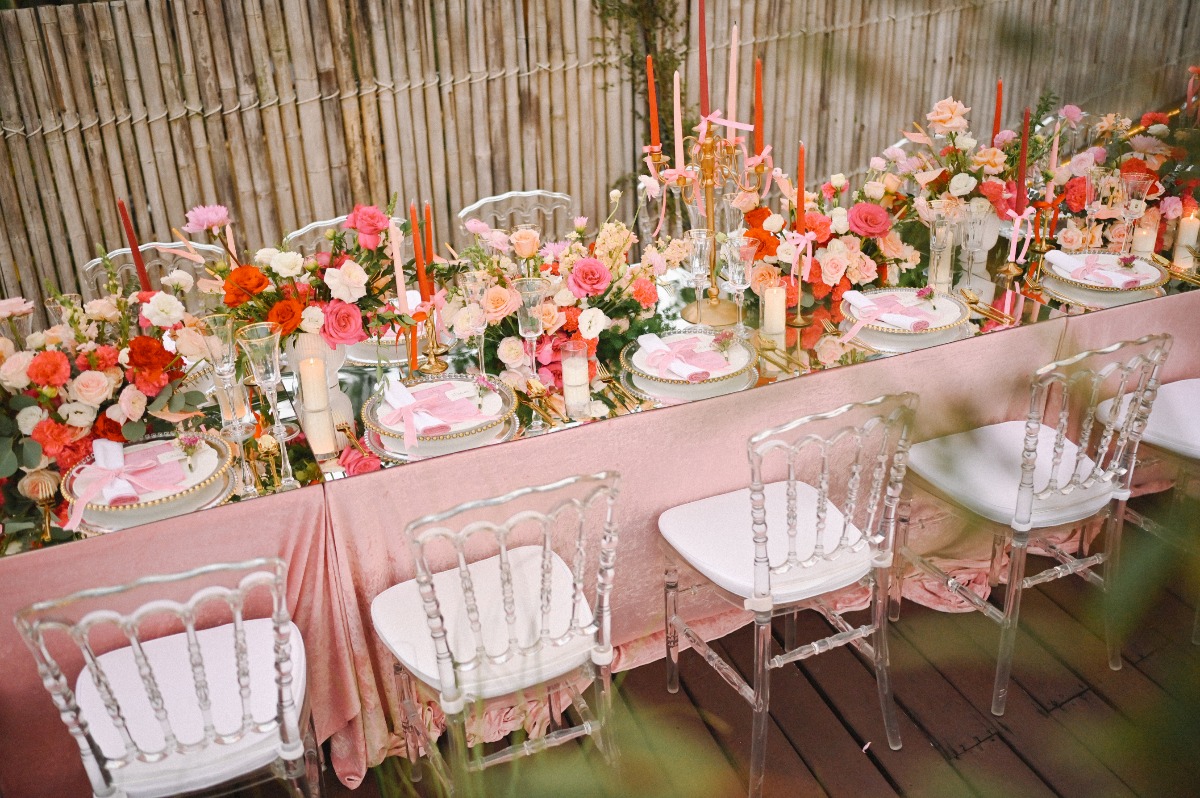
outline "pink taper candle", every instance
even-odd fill
[[[707,52],[706,14],[705,0],[699,0],[699,84],[700,112],[702,117],[706,117],[710,114]]]
[[[406,314],[410,314],[410,307],[408,303],[405,279],[403,273],[402,245],[403,235],[393,219],[389,225],[388,234],[388,253],[393,265],[399,312]]]
[[[732,30],[729,55],[729,65],[727,87],[727,99],[725,111],[725,119],[736,122],[737,112],[738,53],[739,45],[738,27],[735,22]],[[733,136],[735,132],[730,127],[728,135]]]
[[[1030,108],[1026,106],[1023,116],[1023,124],[1018,168],[1015,204],[1015,209],[1018,214],[1023,213],[1028,203],[1028,195],[1026,178],[1027,173],[1028,144],[1030,120]]]
[[[681,170],[686,167],[686,156],[684,150],[684,136],[681,109],[681,76],[677,70],[674,74],[673,87],[673,113],[675,148],[674,154],[675,160],[675,168]]]
[[[761,155],[764,149],[763,112],[762,67],[762,60],[756,57],[755,62],[754,85],[754,142],[756,155]]]

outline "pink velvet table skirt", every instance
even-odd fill
[[[1053,320],[905,355],[828,371],[708,401],[622,417],[576,429],[426,461],[242,505],[233,506],[0,561],[0,615],[7,617],[33,600],[64,595],[79,588],[120,583],[145,574],[181,570],[203,563],[272,554],[288,559],[291,606],[310,653],[310,698],[321,739],[332,738],[333,765],[340,779],[351,788],[402,741],[396,736],[398,696],[391,655],[371,632],[369,604],[383,589],[415,575],[402,528],[418,515],[574,474],[614,468],[623,474],[613,627],[618,669],[631,668],[665,655],[662,640],[662,568],[656,518],[669,507],[747,485],[746,441],[753,432],[792,418],[885,393],[912,390],[921,395],[916,439],[926,439],[978,425],[1025,417],[1030,375],[1035,368],[1070,353],[1162,330],[1177,336],[1163,381],[1200,376],[1200,339],[1195,334],[1200,291],[1087,315]],[[6,796],[85,794],[86,788],[77,752],[39,682],[32,659],[9,622],[0,623],[0,736],[0,793]],[[967,534],[965,520],[941,505],[917,499],[909,544],[919,551],[937,554],[966,580],[979,582],[991,541]],[[681,596],[680,610],[707,638],[726,634],[750,618],[700,587]],[[909,598],[944,609],[958,609],[930,584],[914,578],[905,585]]]

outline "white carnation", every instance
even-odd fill
[[[1170,131],[1168,126],[1160,123],[1151,125],[1147,130],[1149,134],[1160,138],[1166,136]]]
[[[174,296],[160,291],[153,295],[148,303],[142,307],[142,313],[153,325],[161,327],[171,327],[183,320],[186,310],[183,304]]]
[[[978,142],[975,138],[968,136],[958,136],[955,141],[955,147],[962,152],[968,152],[975,148]]]
[[[367,294],[366,287],[368,277],[364,269],[352,260],[347,260],[339,269],[330,269],[325,272],[325,281],[329,288],[332,297],[351,304],[355,303]]]
[[[185,294],[191,290],[196,282],[194,278],[190,273],[177,268],[161,279],[162,286],[166,288],[173,288]]]
[[[275,248],[267,247],[259,249],[255,254],[254,259],[255,263],[261,266],[270,266],[272,260],[280,251]]]
[[[299,326],[301,331],[307,333],[319,333],[324,323],[324,312],[319,306],[311,305],[304,308]]]
[[[579,332],[583,338],[589,340],[596,339],[609,325],[609,318],[598,308],[591,307],[581,312],[578,320]]]

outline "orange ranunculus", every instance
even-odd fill
[[[291,334],[301,324],[304,307],[300,302],[293,299],[283,299],[275,304],[268,313],[267,320],[279,324],[281,328],[281,334],[285,336]]]
[[[769,256],[776,256],[779,242],[775,235],[761,228],[756,228],[752,227],[746,231],[745,236],[759,242],[759,246],[755,254],[755,260],[761,260]]]
[[[752,229],[762,229],[764,222],[771,215],[771,211],[768,207],[760,206],[744,214],[744,218],[748,228]]]
[[[229,307],[236,307],[248,301],[252,296],[262,293],[269,286],[269,280],[261,270],[252,266],[239,266],[231,272],[224,282],[224,304]]]

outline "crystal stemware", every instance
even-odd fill
[[[457,278],[458,285],[466,303],[482,306],[483,299],[488,285],[488,273],[483,270],[469,270],[459,274]],[[484,351],[484,336],[486,329],[486,320],[482,326],[473,331],[477,341],[477,352],[479,371],[480,375],[486,375]]]
[[[48,318],[52,324],[69,324],[72,311],[80,311],[83,306],[83,299],[81,295],[76,293],[68,293],[48,298],[43,302],[48,312]]]
[[[961,222],[961,248],[963,255],[963,282],[968,290],[973,290],[973,266],[983,248],[985,229],[993,208],[985,198],[975,198],[964,209]]]
[[[709,286],[709,278],[710,264],[714,253],[715,243],[715,237],[711,235],[707,229],[692,229],[688,233],[691,250],[690,270],[694,289],[697,308],[696,319],[698,324],[702,322],[703,291]]]
[[[1146,198],[1154,183],[1152,179],[1143,174],[1134,173],[1121,176],[1122,197],[1123,195],[1122,216],[1125,227],[1125,233],[1120,251],[1123,256],[1130,254],[1132,246],[1134,225],[1144,214],[1146,210]]]
[[[942,210],[936,210],[929,224],[930,236],[929,240],[930,258],[926,284],[941,292],[949,292],[952,280],[951,254],[947,251],[952,247],[953,237],[953,224]]]
[[[3,324],[0,328],[0,335],[10,340],[18,351],[25,348],[27,338],[32,330],[33,312],[30,310],[26,312],[13,314],[3,319]]]
[[[735,192],[731,192],[722,195],[720,210],[720,230],[729,236],[742,229],[744,218],[742,212],[734,205],[739,194]]]
[[[1108,182],[1110,173],[1108,169],[1101,167],[1093,167],[1088,169],[1085,178],[1085,247],[1100,246],[1100,243],[1092,241],[1092,230],[1109,194]]]
[[[722,253],[725,264],[725,281],[734,292],[738,313],[738,320],[734,331],[739,339],[746,339],[747,329],[744,324],[743,313],[744,292],[750,286],[752,269],[759,244],[758,240],[742,236],[729,237],[723,246]]]
[[[548,279],[540,278],[520,278],[512,282],[513,287],[519,294],[521,303],[517,310],[519,334],[526,343],[529,353],[530,379],[535,379],[537,374],[536,361],[536,341],[544,329],[541,307],[544,302],[550,284]],[[534,434],[543,431],[544,425],[539,413],[534,412],[527,431]]]
[[[247,325],[236,332],[236,341],[246,356],[255,380],[267,398],[273,420],[273,435],[278,443],[280,451],[280,476],[279,491],[287,491],[301,487],[299,482],[295,479],[286,449],[286,433],[278,411],[278,388],[281,382],[280,359],[280,346],[281,326],[273,322],[263,322]]]
[[[227,314],[212,314],[198,319],[210,362],[217,378],[215,386],[219,406],[222,417],[222,436],[236,443],[239,460],[239,486],[237,494],[242,499],[250,499],[258,496],[254,478],[245,456],[244,443],[255,433],[255,421],[248,399],[241,385],[236,380],[237,347],[234,339],[235,319]]]

